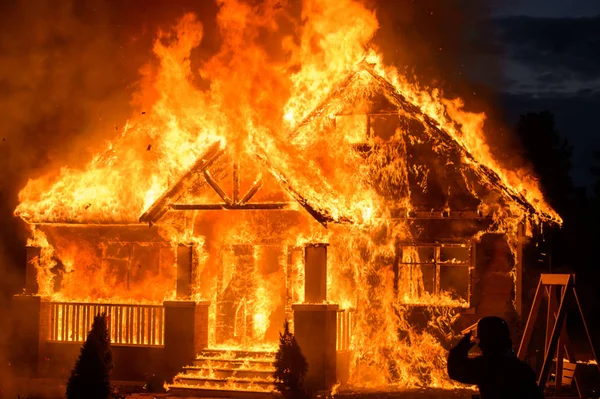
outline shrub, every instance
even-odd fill
[[[67,383],[66,394],[67,399],[107,399],[111,393],[109,378],[113,366],[112,361],[112,355],[110,347],[110,340],[107,325],[106,314],[98,314],[95,317],[90,331],[85,342],[82,347],[71,376]]]
[[[275,370],[273,376],[274,376],[276,389],[283,394],[295,397],[300,397],[304,396],[304,379],[308,369],[308,364],[294,336],[290,331],[289,326],[289,321],[286,320],[284,324],[284,331],[280,335],[280,340],[279,347],[274,364]]]

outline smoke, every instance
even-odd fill
[[[465,111],[486,114],[485,129],[486,139],[501,166],[510,169],[532,170],[530,165],[520,154],[521,143],[506,122],[507,116],[500,107],[498,88],[507,87],[509,83],[503,72],[508,49],[503,46],[497,26],[494,22],[494,10],[508,9],[515,0],[490,0],[486,1],[470,0],[445,1],[433,0],[406,0],[388,1],[368,0],[366,4],[375,10],[380,26],[372,44],[381,50],[386,64],[393,64],[411,80],[422,87],[440,90],[445,98],[461,98],[465,104]]]

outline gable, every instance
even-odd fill
[[[368,171],[365,175],[376,192],[385,199],[389,207],[433,211],[444,210],[460,211],[485,209],[490,214],[499,211],[506,213],[515,206],[528,215],[537,215],[543,220],[556,222],[561,219],[555,214],[550,214],[529,202],[523,194],[505,183],[495,170],[478,162],[470,152],[435,121],[412,104],[387,81],[366,66],[348,77],[321,105],[311,112],[292,134],[290,138],[307,152],[318,151],[318,147],[327,146],[327,141],[347,141],[362,156]],[[309,133],[316,130],[324,132],[318,139]]]
[[[247,193],[265,209],[284,209],[299,204],[321,223],[334,222],[359,222],[375,212],[406,210],[437,212],[486,211],[486,217],[498,212],[508,213],[516,206],[529,215],[538,215],[544,220],[557,221],[553,216],[539,211],[524,196],[505,184],[494,170],[477,162],[471,153],[433,120],[409,102],[387,81],[366,67],[352,74],[340,85],[289,134],[289,140],[282,140],[281,136],[263,130],[244,152],[244,173],[249,174],[251,182],[242,187],[238,176],[226,166],[233,154],[224,149],[218,149],[217,161],[206,161],[215,150],[212,146],[185,175],[140,217],[140,222],[155,223],[169,210],[208,209],[248,209],[247,204],[236,202]],[[240,191],[235,201],[223,194],[222,186],[237,186]],[[268,191],[263,189],[264,179],[270,179]],[[207,162],[215,164],[204,167]]]

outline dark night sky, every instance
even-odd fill
[[[495,28],[494,43],[480,43],[472,47],[472,65],[494,58],[501,63],[502,77],[491,77],[484,71],[471,67],[469,75],[483,83],[492,86],[501,93],[502,104],[510,122],[515,123],[521,113],[532,111],[549,110],[554,114],[558,130],[574,146],[573,161],[573,177],[577,185],[584,186],[592,183],[589,172],[593,152],[600,149],[600,128],[598,124],[598,114],[600,110],[600,0],[505,0],[491,6],[491,22]]]

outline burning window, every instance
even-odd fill
[[[423,245],[405,245],[400,248],[397,276],[397,286],[400,300],[407,303],[422,302],[432,295],[441,297],[445,296],[453,300],[463,300],[468,307],[470,298],[471,244],[425,244]]]
[[[383,141],[391,141],[400,125],[400,116],[395,112],[391,113],[377,114],[365,114],[337,115],[335,118],[335,124],[336,132],[344,137],[348,142],[353,144],[364,143],[373,139],[377,138]]]
[[[336,132],[341,135],[350,143],[355,144],[367,142],[367,131],[368,115],[359,114],[357,115],[337,115],[335,118],[335,122]]]
[[[388,141],[392,139],[400,125],[400,121],[398,113],[391,113],[389,114],[379,114],[369,115],[369,138],[378,138],[384,141]]]

